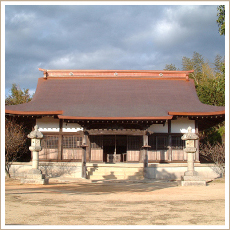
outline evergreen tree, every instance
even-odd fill
[[[178,70],[180,70],[176,68],[175,64],[166,64],[164,70],[174,71]]]
[[[14,105],[26,103],[32,100],[32,98],[29,93],[29,89],[23,89],[23,92],[20,87],[21,86],[15,85],[17,84],[12,84],[12,87],[10,91],[10,95],[7,97],[6,97],[5,101],[5,105]]]
[[[218,12],[217,14],[218,18],[217,21],[219,29],[220,36],[221,35],[225,35],[225,5],[221,5],[217,7]]]

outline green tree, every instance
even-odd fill
[[[29,89],[25,89],[21,90],[20,86],[16,85],[17,84],[12,84],[12,87],[10,91],[10,95],[7,97],[6,97],[5,101],[5,105],[14,105],[26,103],[32,100],[32,98],[29,93]]]
[[[220,77],[216,77],[218,78],[209,78],[197,86],[196,91],[197,89],[197,94],[201,102],[206,104],[218,106],[224,106],[225,104],[225,88],[224,90],[225,85],[224,78]]]
[[[217,7],[217,11],[218,11],[217,15],[218,17],[217,21],[219,29],[220,36],[221,35],[225,35],[225,5],[221,5]]]
[[[213,105],[218,106],[225,106],[225,60],[220,55],[216,55],[214,63],[210,64],[209,62],[205,61],[202,55],[194,51],[192,58],[184,57],[182,59],[182,66],[183,70],[194,70],[194,72],[188,76],[193,79],[194,79],[196,90],[198,96],[200,101],[205,104]],[[223,137],[225,133],[224,122],[223,123],[204,131],[204,135],[207,140],[211,143],[219,142],[223,142]],[[172,65],[166,65],[166,68],[171,70],[171,68],[175,66],[171,64]]]
[[[194,51],[192,58],[184,57],[182,59],[182,66],[183,70],[194,70],[194,73],[190,74],[190,78],[194,79],[197,94],[201,102],[206,104],[218,106],[225,106],[225,63],[223,58],[219,55],[216,56],[215,61],[213,65],[214,67],[209,63],[204,61],[204,59],[202,55]]]
[[[215,60],[214,64],[216,73],[218,73],[222,74],[224,72],[225,68],[225,62],[224,58],[223,58],[219,55],[218,54],[215,58]]]
[[[195,83],[196,91],[200,101],[205,104],[213,105],[218,106],[225,106],[225,63],[224,59],[219,55],[217,55],[213,64],[204,61],[204,57],[195,51],[192,58],[183,57],[182,62],[183,70],[190,70],[194,69],[194,73],[190,77],[194,79]],[[204,136],[206,141],[214,144],[223,142],[223,138],[225,131],[224,127],[224,122],[216,126],[204,131]]]
[[[194,70],[194,73],[192,73],[191,72],[190,77],[194,79],[196,85],[199,85],[199,83],[202,77],[202,73],[203,65],[205,64],[203,56],[197,52],[194,52],[192,58],[188,58],[184,56],[182,59],[182,70]]]
[[[211,64],[207,63],[204,63],[202,67],[202,77],[200,80],[200,84],[196,86],[197,93],[199,98],[201,102],[206,104],[218,106],[224,106],[225,104],[225,64],[224,60],[221,56],[217,55],[215,59],[214,66],[214,68],[209,65]]]
[[[176,68],[175,64],[166,64],[164,70],[168,70],[173,71],[180,70]]]

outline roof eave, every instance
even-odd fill
[[[205,116],[220,115],[225,115],[225,110],[221,111],[217,111],[209,112],[168,112],[169,115],[176,116]]]
[[[78,120],[170,120],[174,117],[173,116],[169,116],[153,117],[84,117],[72,116],[68,116],[58,115],[58,118],[61,119]]]
[[[5,112],[5,114],[20,115],[58,115],[63,114],[63,111],[62,110],[58,111],[18,111],[10,110],[6,109]]]

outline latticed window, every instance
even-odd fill
[[[184,142],[181,138],[181,136],[172,136],[172,149],[183,149],[184,147]]]
[[[141,142],[143,142],[142,139],[144,137],[140,136],[128,136],[128,150],[140,150],[140,147],[141,149],[143,143]]]
[[[149,135],[149,145],[151,146],[150,150],[163,150],[167,149],[168,141],[168,136],[155,135],[151,135],[150,137]]]
[[[42,148],[47,149],[57,149],[58,147],[58,136],[54,135],[44,135],[43,140],[42,138],[41,144]]]
[[[82,137],[74,136],[63,136],[63,148],[80,148],[82,144]]]
[[[39,153],[39,159],[44,160],[57,160],[58,158],[58,142],[59,136],[57,135],[44,135],[43,139],[41,141],[41,145],[42,149]]]
[[[156,150],[156,136],[151,135],[150,137],[149,135],[149,139],[148,143],[151,147],[150,146],[150,150]]]
[[[81,136],[71,135],[64,135],[63,138],[63,144],[62,159],[65,160],[74,160],[78,161],[82,159],[82,147],[81,149],[82,142],[82,138]]]
[[[162,150],[167,149],[167,146],[168,140],[167,136],[157,136],[156,138],[157,146],[157,150]]]

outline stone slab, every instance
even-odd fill
[[[194,171],[187,171],[183,174],[186,176],[198,176],[199,175],[198,172]]]
[[[26,173],[28,174],[24,174],[24,178],[29,179],[45,179],[45,175],[40,173],[41,174],[30,174]]]
[[[28,172],[28,174],[41,174],[42,173],[41,170],[37,169],[30,169]]]
[[[181,186],[206,186],[206,181],[181,181]]]
[[[42,174],[41,170],[37,169],[30,169],[27,174],[26,172],[24,175],[24,179],[23,177],[21,180],[22,183],[33,184],[48,184],[50,180],[45,178],[45,174]]]
[[[199,176],[182,176],[182,180],[185,181],[203,181],[203,179]]]
[[[43,184],[44,185],[49,184],[49,179],[28,179],[26,178],[24,179],[25,178],[21,179],[21,183],[28,184]]]

